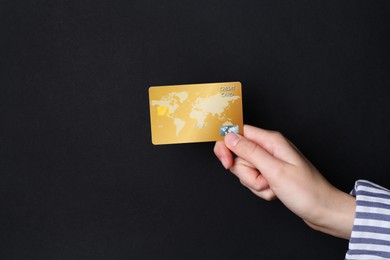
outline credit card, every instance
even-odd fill
[[[225,82],[221,83],[192,84],[182,85],[158,86],[150,86],[149,91],[150,116],[152,141],[153,145],[201,142],[208,142],[222,140],[227,133],[232,132],[242,134],[243,128],[242,91],[241,82]]]

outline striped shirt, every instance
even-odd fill
[[[356,197],[356,213],[352,232],[349,244],[349,248],[345,258],[346,260],[361,259],[369,260],[380,259],[390,259],[390,190],[365,180],[360,180],[355,183],[355,187],[352,191],[351,194]]]

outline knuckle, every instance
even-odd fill
[[[258,178],[252,183],[252,187],[254,190],[259,192],[265,190],[267,187],[268,189],[268,184],[263,180],[265,179],[259,178]]]
[[[285,141],[286,139],[282,133],[277,131],[272,131],[270,135],[270,140],[271,140],[270,144],[271,150],[276,150],[278,146],[282,145]]]
[[[277,131],[272,131],[271,133],[272,137],[275,141],[278,140],[284,140],[285,138],[283,134],[281,132]]]
[[[244,181],[245,180],[239,179],[239,181],[241,184],[242,185],[247,188],[249,189],[249,185]]]
[[[257,145],[251,142],[248,142],[247,145],[246,150],[245,152],[247,157],[252,158],[254,158],[256,153],[257,147]]]
[[[253,186],[252,188],[256,191],[260,191],[264,190],[265,186],[264,188],[264,184],[258,181],[257,181],[251,186]]]
[[[282,178],[286,171],[286,165],[284,164],[279,164],[279,165],[274,167],[273,171],[273,175],[275,179],[277,179]]]
[[[272,201],[274,198],[273,194],[269,193],[265,193],[263,197],[264,200],[268,201]]]

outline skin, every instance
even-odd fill
[[[221,162],[223,166],[237,176],[241,183],[259,197],[268,201],[277,198],[289,209],[304,220],[307,225],[316,230],[341,238],[349,239],[352,231],[355,212],[355,197],[341,191],[330,184],[320,173],[299,151],[288,139],[278,132],[266,130],[251,126],[244,125],[244,136],[229,133],[223,141],[215,142],[214,153]]]

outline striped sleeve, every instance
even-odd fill
[[[367,260],[382,259],[390,259],[390,191],[387,189],[365,180],[360,180],[355,183],[355,188],[350,193],[356,197],[356,211],[353,228],[349,244],[349,248],[345,258],[346,260],[363,259]]]

